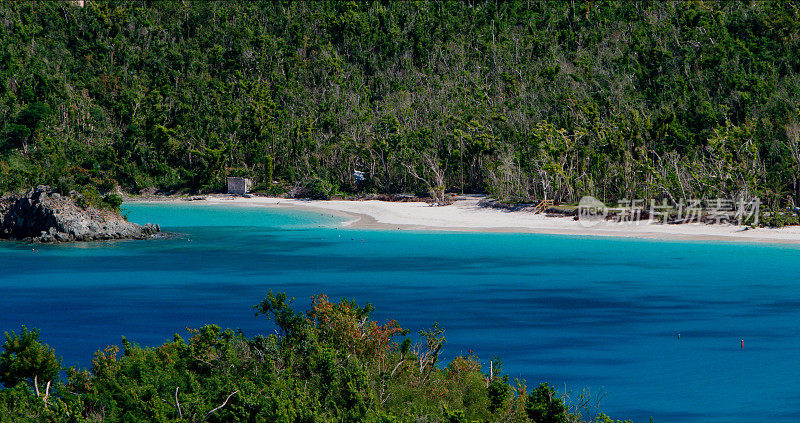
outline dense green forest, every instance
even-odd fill
[[[0,380],[6,389],[0,389],[0,421],[51,422],[166,422],[197,421],[226,422],[420,422],[465,423],[469,422],[614,423],[608,416],[597,411],[591,398],[579,395],[568,400],[545,382],[528,392],[524,382],[509,383],[507,376],[501,376],[499,362],[494,359],[486,372],[474,355],[456,357],[443,367],[438,358],[445,339],[442,329],[437,326],[420,332],[419,342],[414,343],[394,320],[381,324],[371,319],[372,306],[361,307],[349,300],[331,302],[324,294],[313,298],[311,310],[296,312],[285,294],[270,292],[255,310],[275,321],[275,334],[248,338],[241,333],[211,325],[192,331],[188,341],[176,334],[173,340],[155,348],[142,348],[123,338],[122,349],[114,345],[96,353],[90,371],[67,368],[65,381],[56,352],[41,341],[39,331],[24,328],[18,333],[6,333],[0,356]]]
[[[254,177],[259,189],[273,193],[310,185],[315,192],[428,193],[440,199],[443,192],[483,192],[511,202],[547,198],[570,203],[587,194],[610,202],[623,198],[760,198],[770,207],[783,207],[800,193],[800,4],[790,0],[748,1],[468,1],[460,2],[124,1],[87,0],[84,8],[65,1],[0,1],[0,193],[44,182],[62,189],[111,189],[116,185],[133,194],[145,189],[208,191],[223,189],[224,176]],[[359,185],[353,171],[363,171],[367,179]]]

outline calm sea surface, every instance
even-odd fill
[[[0,243],[0,331],[18,330],[21,324],[41,329],[43,338],[63,356],[65,365],[88,366],[94,351],[119,342],[122,335],[142,345],[157,345],[188,328],[211,323],[242,330],[249,335],[272,332],[271,322],[253,316],[252,307],[271,289],[296,297],[297,309],[307,309],[311,295],[322,293],[375,304],[377,320],[395,318],[414,333],[438,321],[447,331],[446,359],[472,350],[483,359],[500,356],[504,372],[533,386],[543,380],[577,395],[583,388],[604,396],[600,406],[613,417],[658,422],[800,422],[800,249],[792,246],[665,242],[520,234],[433,233],[337,229],[339,219],[325,214],[258,207],[168,204],[124,204],[131,221],[160,223],[163,230],[177,234],[168,239],[37,247],[38,253],[23,243]]]

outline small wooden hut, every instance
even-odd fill
[[[239,177],[227,177],[227,183],[228,193],[236,195],[244,195],[248,193],[252,187],[252,183],[251,179]]]

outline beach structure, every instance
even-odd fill
[[[252,180],[248,178],[236,177],[227,177],[227,183],[228,193],[238,195],[244,195],[248,193],[252,187]]]
[[[533,212],[535,214],[544,212],[547,208],[553,206],[554,203],[552,199],[546,199],[548,200],[544,200],[539,203],[534,207]]]

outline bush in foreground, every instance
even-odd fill
[[[524,383],[509,385],[507,376],[499,376],[496,365],[487,375],[474,355],[457,357],[446,366],[439,366],[439,354],[446,340],[439,325],[420,333],[420,341],[415,344],[405,336],[409,333],[394,321],[381,324],[371,319],[372,305],[360,306],[349,300],[333,303],[325,295],[314,297],[310,311],[297,313],[284,293],[270,294],[255,307],[256,313],[275,321],[276,334],[246,338],[242,333],[210,325],[192,331],[188,341],[176,334],[171,342],[152,348],[142,348],[123,338],[122,347],[112,346],[96,353],[90,370],[66,369],[66,383],[58,382],[59,362],[53,350],[39,340],[39,332],[22,329],[21,335],[7,334],[0,360],[0,373],[5,388],[0,391],[0,421],[107,422],[173,421],[336,422],[521,422],[553,423],[585,421],[547,383],[527,394]],[[604,414],[595,421],[610,422]]]

